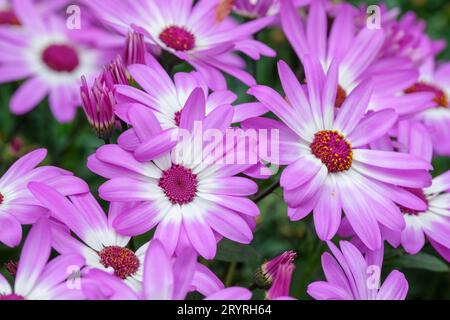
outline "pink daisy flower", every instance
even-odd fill
[[[0,43],[2,50],[0,57],[0,83],[27,79],[14,94],[10,103],[11,111],[16,114],[24,114],[35,108],[47,95],[49,99],[49,105],[56,119],[61,122],[68,122],[74,118],[77,106],[81,103],[79,89],[81,76],[92,77],[101,70],[101,66],[111,58],[113,52],[111,48],[101,48],[93,44],[102,33],[92,28],[86,23],[83,27],[82,31],[70,30],[65,26],[65,20],[49,13],[40,13],[31,0],[12,1],[12,7],[21,25],[21,28],[11,28],[0,26]],[[90,39],[87,35],[91,35]]]
[[[394,248],[402,245],[406,252],[414,255],[423,249],[425,242],[427,238],[431,244],[447,261],[450,261],[450,243],[448,235],[450,234],[450,171],[449,171],[433,179],[432,185],[426,188],[420,188],[406,189],[421,199],[424,204],[423,208],[412,208],[408,203],[399,206],[404,216],[406,228],[401,231],[393,231],[387,228],[382,229],[383,238],[389,242]],[[398,125],[395,141],[385,140],[377,145],[391,151],[398,150],[401,152],[408,152],[429,161],[432,159],[432,145],[431,138],[425,127],[419,122],[402,121]],[[343,224],[342,228],[338,233],[343,236],[353,236],[354,232],[347,224]],[[358,239],[354,239],[355,243],[359,243]]]
[[[44,207],[51,211],[52,217],[63,223],[55,222],[51,223],[52,245],[60,254],[77,254],[84,257],[85,261],[83,274],[87,270],[98,269],[112,274],[116,277],[123,280],[129,286],[135,290],[140,290],[142,285],[144,268],[145,256],[148,246],[148,242],[135,251],[128,248],[131,236],[123,236],[118,233],[113,226],[113,221],[122,213],[137,208],[140,204],[130,203],[111,203],[107,217],[95,199],[90,193],[78,196],[73,196],[68,199],[54,189],[42,183],[31,183],[29,187],[31,191]],[[193,284],[200,292],[210,292],[212,287],[220,289],[220,281],[205,267],[198,264]],[[70,234],[69,230],[75,234],[77,239]]]
[[[279,62],[279,73],[283,88],[287,96],[286,100],[271,88],[263,86],[257,86],[250,89],[249,93],[253,95],[284,122],[283,124],[271,119],[258,119],[248,120],[246,125],[258,128],[280,128],[280,164],[289,165],[282,174],[280,183],[284,190],[285,199],[289,206],[288,216],[293,220],[302,219],[313,210],[316,230],[321,240],[329,240],[337,233],[341,220],[341,211],[343,210],[358,236],[371,249],[378,249],[382,244],[380,224],[400,232],[404,227],[404,219],[395,203],[417,206],[424,205],[419,199],[398,187],[422,188],[431,185],[431,177],[427,171],[431,167],[430,162],[409,154],[366,149],[367,145],[386,134],[397,121],[397,114],[390,109],[365,114],[372,92],[369,82],[365,82],[355,88],[339,109],[334,109],[338,82],[338,73],[337,64],[332,64],[326,76],[319,62],[310,56],[304,56],[307,83],[305,92],[294,74],[284,62]]]
[[[380,59],[381,50],[386,37],[383,29],[370,29],[365,27],[358,32],[356,30],[356,10],[349,4],[343,4],[339,6],[329,34],[328,35],[327,14],[325,6],[322,0],[313,1],[305,24],[297,13],[290,0],[281,0],[281,18],[283,29],[292,46],[303,63],[305,55],[312,55],[318,58],[325,72],[329,69],[333,61],[339,64],[337,95],[335,106],[339,108],[351,92],[366,79],[371,78],[373,90],[367,109],[376,111],[391,107],[400,115],[410,115],[430,107],[432,97],[429,93],[417,92],[410,96],[401,93],[414,83],[419,75],[410,59],[398,58]]]
[[[222,236],[241,243],[249,243],[252,239],[252,231],[249,224],[259,213],[258,206],[246,197],[257,192],[257,185],[250,179],[235,176],[249,168],[252,164],[224,164],[223,161],[229,154],[236,155],[236,145],[220,149],[215,149],[217,142],[199,144],[194,141],[202,141],[203,132],[198,132],[194,123],[201,123],[204,130],[214,129],[223,134],[230,126],[233,116],[232,107],[217,108],[205,117],[205,98],[202,89],[196,89],[189,98],[181,114],[180,128],[191,133],[191,137],[179,142],[174,138],[174,133],[179,129],[171,129],[162,131],[153,113],[147,108],[140,106],[131,109],[128,113],[128,117],[139,139],[134,153],[126,151],[116,145],[107,145],[100,148],[88,161],[88,167],[94,172],[110,180],[100,187],[99,194],[105,200],[122,202],[143,201],[141,210],[131,210],[122,214],[115,220],[114,225],[118,231],[124,234],[143,233],[157,226],[155,235],[167,248],[170,255],[178,247],[191,246],[202,256],[210,260],[215,257],[217,240]],[[215,150],[217,159],[201,152],[208,149]]]
[[[10,247],[15,247],[20,243],[22,236],[22,224],[33,224],[41,217],[47,214],[47,210],[39,205],[27,188],[28,183],[32,181],[39,181],[44,182],[56,188],[62,193],[67,195],[83,193],[88,191],[88,185],[80,179],[75,177],[69,172],[59,168],[50,166],[36,167],[39,163],[43,161],[47,153],[46,149],[38,149],[24,156],[15,162],[0,178],[0,242]]]
[[[262,55],[267,56],[275,56],[275,52],[264,44],[251,38],[253,34],[264,28],[273,19],[269,17],[239,25],[232,18],[228,17],[221,21],[216,20],[216,9],[219,1],[202,0],[194,5],[192,1],[167,0],[113,1],[96,0],[87,2],[101,19],[105,20],[110,26],[122,34],[127,34],[131,27],[144,34],[151,45],[159,50],[163,50],[192,65],[206,80],[209,87],[213,89],[226,89],[226,81],[221,71],[229,74],[250,86],[255,84],[254,78],[245,71],[245,62],[235,54],[240,51],[256,60]]]
[[[138,290],[129,287],[123,281],[109,274],[99,270],[91,270],[83,281],[82,285],[84,293],[90,300],[184,300],[188,293],[197,289],[192,284],[194,281],[197,265],[197,255],[191,250],[187,250],[182,255],[177,258],[173,259],[168,254],[160,241],[156,240],[152,240],[148,246],[145,258],[142,287]],[[244,288],[233,287],[225,289],[218,289],[214,292],[207,295],[207,299],[220,300],[249,300],[251,297],[251,292]],[[216,283],[212,283],[212,287],[216,287]]]
[[[428,58],[420,68],[420,76],[417,82],[410,87],[404,92],[408,93],[427,92],[433,94],[433,100],[437,107],[423,111],[415,117],[422,121],[427,127],[431,135],[435,152],[439,155],[446,156],[450,156],[450,143],[445,141],[450,135],[450,68],[450,63],[446,63],[436,66],[434,58]]]
[[[13,288],[9,284],[7,280],[0,274],[0,300],[80,300],[85,299],[82,291],[75,288],[71,289],[66,282],[71,275],[70,270],[76,267],[81,268],[84,263],[82,256],[71,254],[58,256],[48,263],[51,251],[51,237],[49,223],[45,218],[39,220],[32,228],[25,242],[22,250]]]
[[[409,286],[405,276],[400,272],[394,269],[388,276],[380,287],[384,248],[374,251],[370,251],[363,255],[355,246],[346,241],[340,241],[340,249],[335,246],[331,241],[327,243],[332,254],[327,252],[322,255],[322,267],[327,281],[318,281],[310,284],[307,291],[310,296],[317,300],[404,300],[408,292]]]
[[[210,92],[205,82],[198,72],[187,73],[181,72],[174,75],[174,81],[156,60],[151,56],[147,54],[146,59],[147,65],[132,65],[128,67],[128,71],[133,79],[144,91],[129,85],[117,85],[115,87],[118,104],[115,108],[116,114],[124,121],[129,123],[128,115],[128,111],[136,105],[141,105],[146,107],[153,112],[163,130],[180,127],[181,114],[187,102],[189,97],[195,89],[201,88],[206,99],[206,107],[205,111],[207,115],[218,107],[229,107],[238,98],[235,94],[227,90],[221,90]],[[257,116],[266,112],[268,110],[260,104],[255,102],[241,104],[234,106],[234,111],[233,122],[239,122],[251,117]],[[131,129],[119,139],[119,144],[125,149],[134,151],[133,146],[128,143],[138,141],[135,130]]]

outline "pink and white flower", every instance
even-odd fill
[[[14,94],[11,100],[10,107],[12,112],[19,115],[27,113],[37,106],[45,97],[49,96],[49,105],[56,119],[60,122],[67,122],[73,119],[77,108],[81,102],[79,90],[81,76],[84,75],[89,79],[94,76],[100,71],[102,66],[112,58],[115,51],[113,47],[99,47],[97,40],[104,33],[91,27],[86,23],[81,30],[70,30],[65,26],[66,21],[54,14],[47,12],[43,13],[38,10],[31,0],[13,0],[12,7],[20,23],[20,27],[12,28],[0,25],[0,43],[2,50],[0,57],[0,84],[20,80],[26,80]]]
[[[102,20],[106,21],[108,25],[124,35],[132,28],[146,36],[148,43],[159,50],[166,51],[180,59],[189,63],[205,78],[209,87],[213,89],[226,89],[225,79],[221,72],[228,73],[250,86],[255,84],[254,78],[245,71],[245,62],[234,53],[242,52],[257,61],[261,55],[274,56],[275,52],[264,44],[251,38],[253,34],[265,27],[273,19],[269,17],[238,25],[230,16],[219,22],[216,18],[216,9],[219,1],[202,0],[194,5],[191,0],[147,0],[136,2],[132,0],[116,1],[95,0],[87,2]]]
[[[404,204],[423,209],[424,203],[418,198],[399,187],[420,188],[431,185],[431,177],[427,171],[432,167],[428,160],[406,153],[400,153],[366,149],[367,145],[385,135],[397,121],[397,114],[391,109],[365,114],[372,93],[370,82],[366,81],[357,87],[343,103],[339,110],[335,108],[336,95],[338,84],[338,66],[334,62],[326,75],[318,61],[310,56],[304,56],[307,83],[305,92],[292,71],[284,62],[279,62],[279,72],[286,99],[268,86],[255,86],[248,91],[283,121],[283,123],[270,119],[258,118],[247,120],[245,125],[256,128],[278,128],[280,132],[280,164],[289,166],[283,171],[280,182],[284,190],[284,197],[289,206],[288,215],[293,220],[301,220],[313,210],[316,230],[321,240],[331,240],[336,233],[341,222],[341,213],[344,211],[350,223],[363,242],[373,250],[379,248],[382,244],[380,224],[400,232],[404,227],[404,218],[395,203]]]
[[[202,89],[196,89],[190,96],[181,114],[179,129],[162,130],[158,120],[150,110],[142,106],[136,106],[128,111],[128,118],[134,129],[138,138],[134,152],[125,151],[117,145],[107,145],[100,148],[88,159],[88,167],[94,172],[108,179],[99,189],[100,197],[108,201],[121,202],[139,201],[143,203],[137,209],[122,213],[113,224],[119,232],[125,234],[144,233],[157,226],[155,235],[166,247],[169,254],[173,254],[176,248],[192,247],[202,256],[208,259],[215,258],[217,240],[222,236],[241,243],[249,243],[252,239],[252,231],[249,224],[253,225],[255,216],[259,215],[259,208],[246,197],[257,192],[257,185],[250,179],[235,176],[247,169],[252,165],[228,164],[223,161],[228,153],[236,155],[236,144],[219,150],[216,146],[217,142],[194,143],[204,134],[196,129],[195,123],[200,123],[204,130],[214,129],[224,136],[233,118],[232,106],[217,108],[205,117],[206,103]],[[180,130],[191,133],[190,137],[179,142],[173,135]],[[202,150],[215,150],[217,159],[208,154],[203,158]]]
[[[43,161],[47,153],[46,149],[38,149],[24,156],[15,162],[0,179],[0,242],[10,247],[14,247],[20,244],[22,236],[22,224],[33,224],[41,217],[47,215],[47,210],[41,206],[34,198],[27,188],[28,184],[33,181],[44,182],[54,187],[62,193],[67,195],[83,193],[89,190],[87,184],[80,179],[75,177],[68,171],[55,167],[50,166],[36,167],[39,163]]]

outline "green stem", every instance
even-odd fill
[[[251,199],[256,203],[258,203],[264,199],[269,195],[273,193],[274,191],[280,187],[280,181],[278,180],[275,182],[265,190],[253,197],[255,198]]]
[[[236,271],[237,266],[237,262],[232,262],[229,267],[227,273],[225,280],[225,287],[229,287],[232,283],[235,271]]]

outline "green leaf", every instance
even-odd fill
[[[219,243],[217,252],[216,259],[220,261],[231,262],[244,262],[249,263],[253,266],[256,266],[260,264],[260,258],[256,250],[252,246],[248,245],[239,244],[231,241],[227,239],[225,239]]]
[[[394,265],[401,267],[415,269],[420,269],[437,272],[447,272],[450,270],[447,264],[438,258],[432,255],[425,253],[419,253],[415,255],[404,255],[400,257],[394,261]]]

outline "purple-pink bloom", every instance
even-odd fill
[[[85,182],[80,179],[73,176],[72,173],[56,167],[49,166],[37,167],[37,165],[43,161],[47,153],[46,149],[38,149],[24,156],[15,162],[0,179],[0,242],[10,247],[14,247],[20,244],[22,236],[22,224],[33,224],[41,217],[47,214],[47,210],[39,205],[27,188],[28,183],[33,181],[44,182],[56,188],[62,193],[67,195],[76,194],[87,192],[89,188]]]
[[[198,290],[195,286],[195,278],[197,267],[197,257],[194,251],[188,249],[176,258],[171,258],[160,241],[156,240],[152,240],[149,244],[145,256],[143,272],[142,286],[138,289],[129,287],[120,279],[102,271],[98,270],[90,270],[87,274],[82,283],[83,290],[87,298],[93,300],[184,300],[189,292]],[[209,285],[214,288],[212,293],[206,293],[208,299],[247,300],[251,298],[251,292],[245,288],[233,287],[221,290],[214,281]],[[208,282],[208,278],[203,278],[202,281]]]
[[[41,183],[31,183],[29,188],[41,204],[48,209],[55,220],[51,224],[52,246],[61,254],[77,254],[84,257],[85,261],[83,274],[92,269],[98,269],[109,273],[122,280],[130,287],[137,291],[141,289],[143,278],[145,256],[149,242],[143,245],[135,251],[128,248],[131,237],[120,235],[113,226],[114,219],[122,213],[136,208],[139,204],[131,203],[111,203],[107,217],[93,196],[89,193],[68,198],[59,193],[54,189]],[[219,291],[222,287],[220,281],[205,267],[198,264],[191,284],[200,292],[208,294],[212,291]],[[77,237],[72,236],[70,232],[74,233]]]
[[[436,154],[444,156],[450,156],[450,143],[446,143],[446,139],[450,134],[450,68],[450,63],[445,63],[436,66],[435,58],[427,58],[420,68],[420,76],[417,82],[407,89],[405,93],[427,92],[432,94],[436,107],[426,110],[416,115],[415,118],[423,122],[427,127],[431,135],[434,149]]]
[[[331,68],[332,63],[338,64],[338,85],[336,89],[337,95],[335,105],[338,109],[348,96],[362,83],[371,78],[373,92],[366,109],[377,111],[388,108],[393,108],[401,116],[414,114],[432,106],[433,95],[426,92],[416,92],[412,95],[403,94],[404,90],[413,85],[419,75],[415,66],[409,59],[400,57],[390,58],[380,58],[381,50],[386,37],[386,32],[382,29],[370,29],[365,26],[361,30],[357,31],[355,8],[349,4],[341,4],[336,11],[331,30],[328,34],[327,11],[323,0],[318,0],[311,3],[309,13],[306,22],[299,16],[290,0],[281,0],[281,18],[283,29],[292,46],[299,58],[304,64],[306,55],[312,55],[318,59],[325,73]]]
[[[431,244],[446,260],[450,261],[450,240],[448,236],[450,232],[450,171],[447,172],[434,178],[431,186],[424,188],[407,188],[406,190],[422,200],[423,204],[423,208],[415,208],[407,203],[399,206],[400,210],[404,216],[405,222],[405,228],[400,231],[394,231],[387,228],[382,228],[382,235],[392,246],[397,247],[401,245],[408,254],[415,254],[421,251],[427,238]],[[376,146],[385,150],[408,152],[431,162],[433,146],[430,135],[426,129],[420,122],[408,121],[401,121],[397,126],[394,141],[387,139],[378,142]],[[343,236],[352,236],[355,234],[348,225],[344,224],[339,233]],[[359,243],[358,239],[354,239],[355,243]]]
[[[84,257],[88,268],[95,268],[107,271],[124,280],[131,286],[139,287],[142,276],[142,266],[146,245],[134,252],[126,247],[131,237],[120,235],[112,225],[115,218],[121,213],[136,207],[136,204],[111,203],[107,217],[91,193],[87,193],[67,198],[53,188],[43,183],[30,183],[29,189],[42,206],[49,210],[52,217],[57,220],[51,222],[52,246],[61,254],[77,254]],[[80,240],[78,240],[70,234],[71,230]]]
[[[133,0],[115,1],[96,0],[87,2],[101,19],[105,20],[109,25],[120,33],[126,35],[132,28],[144,35],[149,44],[160,51],[166,51],[180,59],[189,63],[205,78],[209,87],[213,89],[226,89],[226,80],[221,72],[225,72],[237,78],[249,86],[255,84],[255,79],[245,71],[245,61],[234,53],[242,52],[257,61],[261,55],[274,56],[275,52],[261,42],[252,39],[252,35],[264,28],[273,19],[269,17],[260,19],[247,23],[239,24],[230,17],[228,17],[221,21],[216,20],[216,9],[219,1],[202,0],[195,4],[190,1],[168,0],[144,0],[137,6]]]
[[[6,279],[0,273],[0,300],[80,300],[85,298],[81,290],[68,284],[68,280],[76,269],[80,270],[85,261],[81,256],[74,254],[61,255],[48,262],[51,251],[51,236],[49,224],[46,218],[42,218],[33,226],[23,246],[13,287],[11,287]]]
[[[67,122],[73,119],[77,108],[81,102],[79,94],[80,79],[83,74],[89,79],[97,74],[101,69],[102,65],[110,59],[112,51],[111,47],[107,48],[100,47],[97,42],[102,33],[92,27],[85,21],[82,30],[70,30],[65,26],[66,21],[52,13],[46,12],[41,12],[31,0],[13,0],[12,9],[15,13],[20,23],[19,27],[12,28],[0,25],[0,45],[2,49],[2,55],[0,59],[0,84],[20,80],[26,80],[14,94],[10,104],[11,111],[16,114],[24,114],[35,108],[47,95],[52,113],[59,122]]]
[[[257,192],[257,184],[247,178],[235,176],[251,167],[251,164],[229,164],[224,160],[229,155],[237,155],[237,144],[225,147],[213,139],[208,142],[203,140],[203,131],[197,130],[200,125],[204,130],[213,129],[224,138],[233,118],[233,110],[231,106],[223,106],[214,110],[205,117],[206,105],[204,92],[199,88],[194,90],[188,99],[180,115],[180,128],[163,130],[152,111],[142,106],[136,106],[128,111],[128,118],[138,138],[133,152],[127,151],[116,145],[107,145],[100,148],[88,159],[88,167],[94,172],[108,179],[99,189],[100,196],[105,200],[123,202],[138,201],[143,203],[135,209],[123,213],[116,218],[113,224],[119,232],[126,235],[146,232],[156,226],[155,238],[160,240],[171,255],[177,248],[192,247],[202,256],[208,259],[214,258],[218,240],[222,236],[241,243],[249,244],[253,236],[249,224],[253,225],[255,216],[259,215],[259,210],[255,203],[246,197]],[[181,130],[191,136],[179,142],[174,136]]]
[[[358,236],[370,249],[378,249],[382,244],[380,224],[400,232],[404,227],[403,216],[395,203],[423,207],[423,201],[399,187],[421,188],[431,185],[431,175],[427,172],[431,167],[429,161],[406,153],[399,153],[366,149],[367,145],[385,135],[397,121],[397,114],[390,109],[365,114],[372,92],[370,82],[366,81],[354,89],[338,110],[335,107],[338,78],[337,64],[333,62],[326,76],[318,61],[310,56],[304,56],[304,63],[306,74],[306,93],[300,84],[294,74],[284,62],[279,62],[279,72],[286,99],[269,87],[255,86],[248,91],[280,118],[285,124],[269,119],[256,118],[246,121],[246,126],[258,128],[278,128],[280,132],[280,164],[288,166],[281,175],[281,185],[284,189],[284,197],[289,206],[288,215],[293,220],[301,220],[313,210],[316,230],[321,240],[330,240],[335,235],[341,222],[341,211],[343,210]]]
[[[332,254],[327,252],[322,255],[322,267],[327,281],[318,281],[310,284],[307,291],[310,296],[317,300],[405,300],[409,288],[408,283],[403,273],[395,270],[390,273],[381,285],[381,275],[384,249],[382,248],[375,251],[368,251],[364,255],[353,245],[349,242],[345,241],[340,241],[340,249],[335,246],[331,241],[327,243]]]
[[[146,65],[132,65],[128,67],[129,74],[133,79],[143,90],[138,89],[130,85],[116,85],[116,96],[118,104],[115,109],[117,116],[127,123],[129,123],[128,114],[129,110],[137,105],[141,105],[146,107],[153,112],[159,123],[163,129],[177,128],[180,124],[181,114],[187,102],[189,97],[195,89],[201,88],[206,99],[206,107],[205,112],[208,114],[217,108],[227,108],[238,98],[235,94],[228,90],[219,90],[210,92],[206,83],[198,72],[187,73],[183,72],[176,73],[173,81],[160,64],[150,55],[146,55]],[[245,103],[234,106],[233,122],[239,122],[251,117],[257,116],[264,113],[268,110],[259,103],[253,102],[249,103]],[[130,129],[126,134],[122,135],[119,139],[119,145],[128,150],[134,150],[134,143],[138,140],[134,129]]]

